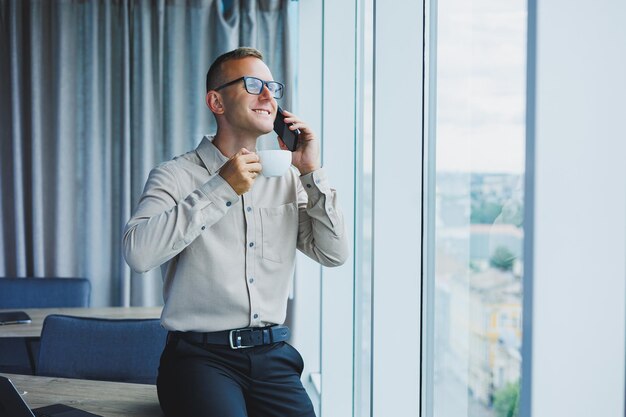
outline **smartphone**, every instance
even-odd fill
[[[8,311],[6,312],[0,312],[0,325],[17,324],[22,324],[31,323],[32,320],[28,314],[22,311]]]
[[[278,107],[278,111],[274,123],[274,130],[282,140],[290,151],[295,151],[297,146],[300,133],[300,129],[293,130],[293,131],[289,129],[289,125],[284,122],[284,116],[282,108]]]

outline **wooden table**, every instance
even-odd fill
[[[22,324],[0,325],[0,338],[7,337],[18,337],[23,338],[40,337],[43,323],[45,317],[51,314],[60,314],[84,317],[91,317],[117,319],[128,319],[159,318],[163,307],[98,307],[96,308],[49,308],[27,309],[8,309],[0,311],[24,311],[31,317],[32,322],[28,324]]]
[[[21,394],[25,391],[24,399],[31,409],[58,403],[74,407],[106,417],[163,417],[157,398],[156,386],[150,385],[60,378],[23,375],[2,374],[11,380]]]

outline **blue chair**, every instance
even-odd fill
[[[0,309],[15,309],[57,307],[89,307],[90,301],[91,286],[89,280],[85,278],[29,278],[0,278]],[[35,360],[38,354],[39,344],[39,338],[1,338],[0,343],[0,372],[19,374],[34,374],[36,365]]]
[[[38,308],[67,307],[88,307],[90,303],[91,284],[86,278],[0,278],[0,308],[5,309]]]
[[[60,315],[50,315],[45,318],[42,330],[37,375],[110,381],[155,384],[161,353],[166,342],[167,331],[161,327],[159,319],[109,319],[89,318]]]

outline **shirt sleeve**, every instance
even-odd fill
[[[182,195],[171,164],[166,163],[152,170],[150,174],[135,212],[126,225],[123,237],[123,247],[125,259],[130,267],[137,272],[145,272],[161,265],[174,257],[195,240],[203,231],[218,221],[234,206],[239,202],[239,197],[229,184],[219,175],[214,175],[205,183],[187,195]]]
[[[298,186],[298,199],[299,215],[298,238],[297,247],[301,251],[324,266],[338,266],[344,263],[349,256],[348,241],[345,231],[343,215],[338,205],[336,191],[329,186],[326,175],[322,168],[308,174],[301,176]]]

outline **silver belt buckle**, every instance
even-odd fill
[[[241,334],[242,329],[234,329],[229,332],[229,342],[231,349],[240,349],[254,347],[254,345],[242,345],[241,342],[241,337],[240,332]],[[236,343],[233,342],[233,335],[236,331],[238,333],[236,337]],[[247,330],[251,332],[253,330],[247,329],[243,329],[244,331]]]

